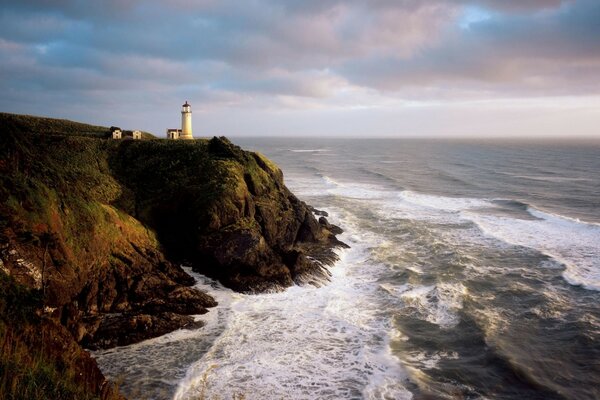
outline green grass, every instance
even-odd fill
[[[276,200],[268,197],[280,183],[281,170],[261,155],[245,152],[225,139],[186,141],[151,140],[137,141],[105,140],[106,128],[61,120],[0,113],[0,242],[14,241],[32,262],[45,262],[47,249],[49,267],[52,271],[48,292],[28,291],[3,276],[0,284],[0,399],[89,398],[76,383],[75,370],[51,357],[43,342],[34,341],[42,322],[38,316],[42,305],[59,306],[80,294],[85,283],[79,276],[93,276],[105,268],[111,268],[112,254],[123,254],[134,244],[141,249],[164,250],[171,260],[193,259],[198,242],[213,231],[248,229],[256,232],[261,229],[257,221],[245,213],[250,193],[265,193],[261,201],[265,207],[277,208]]]
[[[32,348],[23,340],[23,336],[7,329],[6,324],[0,324],[0,345],[2,353],[0,357],[0,399],[22,400],[51,399],[94,399],[98,398],[90,394],[73,379],[74,371],[68,374],[58,369],[55,360],[48,359],[40,348]]]
[[[277,182],[273,177],[281,174],[278,168],[263,156],[245,152],[225,139],[186,141],[153,140],[145,141],[119,141],[79,135],[83,132],[101,132],[103,128],[68,121],[0,113],[1,126],[0,138],[0,216],[23,231],[17,235],[35,238],[47,232],[55,234],[58,249],[64,253],[64,259],[77,269],[91,262],[92,252],[101,253],[120,240],[113,231],[104,226],[119,219],[107,218],[105,206],[110,206],[140,221],[148,228],[148,241],[153,242],[154,231],[168,254],[187,259],[189,249],[194,249],[199,236],[238,222],[243,215],[249,191],[256,194],[272,191]],[[43,136],[42,130],[60,134]],[[131,225],[131,231],[138,230]]]
[[[109,133],[109,129],[106,127],[97,126],[61,119],[35,117],[35,116],[0,113],[0,119],[4,126],[4,130],[11,130],[26,133],[45,134],[50,135],[54,134],[80,136],[90,136],[103,137]]]
[[[4,130],[8,130],[17,131],[23,133],[30,133],[42,135],[55,135],[84,136],[106,138],[110,136],[110,131],[108,127],[98,126],[62,119],[50,118],[27,115],[3,113],[0,113],[0,120],[4,126]],[[142,132],[142,139],[155,139],[155,136],[147,132]],[[131,128],[122,128],[126,130]]]
[[[0,339],[0,400],[30,400],[55,399],[59,400],[76,399],[89,400],[99,398],[90,394],[86,380],[88,377],[87,372],[78,371],[75,364],[64,358],[65,354],[54,354],[49,349],[51,342],[44,339],[52,336],[48,330],[49,324],[45,324],[38,311],[42,307],[40,291],[27,289],[2,272],[0,272]],[[104,399],[119,398],[113,394]]]

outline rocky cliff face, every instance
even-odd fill
[[[131,189],[128,208],[142,221],[156,230],[168,256],[181,262],[189,262],[195,270],[219,280],[227,286],[239,291],[252,292],[281,289],[296,283],[316,283],[328,279],[326,266],[336,259],[331,248],[344,245],[337,241],[330,225],[319,223],[306,205],[298,199],[284,186],[282,170],[260,154],[243,151],[225,138],[213,138],[208,143],[191,146],[185,142],[166,149],[162,146],[139,143],[121,147],[116,157],[120,162],[115,164],[124,185]],[[153,165],[153,170],[160,170],[151,181],[142,178],[148,172],[142,167],[160,158],[168,150],[169,165]],[[183,165],[188,166],[175,172],[168,169]]]
[[[255,292],[280,289],[296,283],[321,284],[328,276],[326,266],[336,259],[331,248],[344,245],[334,238],[339,229],[322,220],[318,222],[309,208],[285,188],[281,171],[262,155],[243,151],[224,138],[190,142],[156,141],[114,141],[77,135],[84,127],[64,121],[0,114],[3,128],[0,137],[0,276],[10,276],[11,285],[22,285],[40,298],[35,312],[50,337],[58,337],[57,328],[69,333],[72,340],[92,349],[132,343],[179,328],[196,327],[192,315],[203,313],[216,304],[211,297],[192,288],[193,280],[178,265],[184,263],[238,291]],[[91,374],[91,391],[106,398],[112,394],[98,371]],[[6,313],[0,316],[11,335],[11,319]],[[74,359],[81,360],[85,353],[72,353]],[[92,360],[88,360],[89,368],[98,370]],[[101,136],[101,127],[89,127]]]

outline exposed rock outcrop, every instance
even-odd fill
[[[252,292],[281,289],[297,283],[314,283],[327,279],[328,273],[325,267],[335,260],[334,246],[345,246],[335,238],[333,231],[340,232],[339,228],[318,223],[309,207],[297,198],[285,187],[281,170],[261,154],[245,152],[225,138],[215,138],[206,143],[206,154],[189,147],[187,152],[171,152],[168,157],[176,164],[192,163],[195,168],[178,172],[179,186],[177,191],[171,190],[172,176],[162,173],[146,184],[138,177],[146,172],[132,167],[128,167],[129,174],[118,173],[125,185],[132,188],[135,205],[129,207],[138,210],[136,217],[157,230],[167,253],[171,258],[191,262],[194,270],[215,278],[234,290]],[[130,165],[147,165],[149,159],[156,157],[151,148],[143,145],[123,147],[117,158],[122,161],[115,164],[117,171],[123,171]],[[210,169],[209,178],[189,174]],[[218,196],[210,195],[217,192]]]
[[[81,131],[87,129],[101,136],[102,127],[91,127],[66,121],[0,114],[4,126],[0,138],[0,274],[40,295],[36,311],[46,331],[60,339],[65,357],[83,368],[95,368],[95,364],[75,343],[91,348],[103,348],[133,343],[177,329],[197,327],[194,316],[217,304],[213,298],[191,287],[195,281],[179,266],[185,261],[197,271],[217,279],[235,290],[249,292],[279,290],[295,283],[320,285],[330,277],[326,267],[335,261],[334,246],[346,246],[334,237],[342,230],[325,220],[326,213],[311,208],[297,198],[285,187],[281,170],[261,154],[243,151],[225,138],[214,138],[209,141],[110,141],[85,136]],[[106,389],[101,376],[92,371],[90,391],[106,398],[119,395]],[[323,216],[318,222],[314,214]]]

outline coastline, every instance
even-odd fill
[[[284,185],[281,170],[263,155],[244,151],[223,137],[182,143],[156,140],[116,141],[108,140],[108,128],[37,117],[2,114],[4,129],[1,136],[0,173],[2,180],[2,232],[1,272],[10,287],[24,287],[34,295],[38,318],[69,332],[72,337],[71,349],[79,349],[75,342],[91,350],[132,344],[182,328],[198,328],[200,324],[194,317],[217,305],[213,298],[193,288],[194,280],[177,264],[187,261],[193,269],[215,278],[238,291],[261,292],[285,288],[297,284],[317,284],[328,277],[327,267],[336,260],[332,248],[345,245],[334,238],[341,230],[324,220],[319,223],[304,203],[296,198]],[[91,392],[105,398],[119,395],[104,379],[92,360],[86,363],[94,376],[82,376]],[[44,354],[50,364],[62,362],[63,357],[84,357],[86,352],[71,350],[63,354]],[[20,324],[11,329],[11,316],[2,316],[11,334],[21,335]],[[53,347],[50,343],[34,344],[36,352]],[[49,329],[47,339],[57,336]],[[15,306],[9,298],[8,308]]]

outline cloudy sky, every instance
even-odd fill
[[[163,135],[166,128],[180,126],[180,106],[186,99],[192,104],[195,135],[286,135],[375,137],[414,136],[593,136],[600,137],[600,0],[170,0],[0,0],[0,111],[59,117],[104,125],[117,125],[129,129],[139,128]]]

